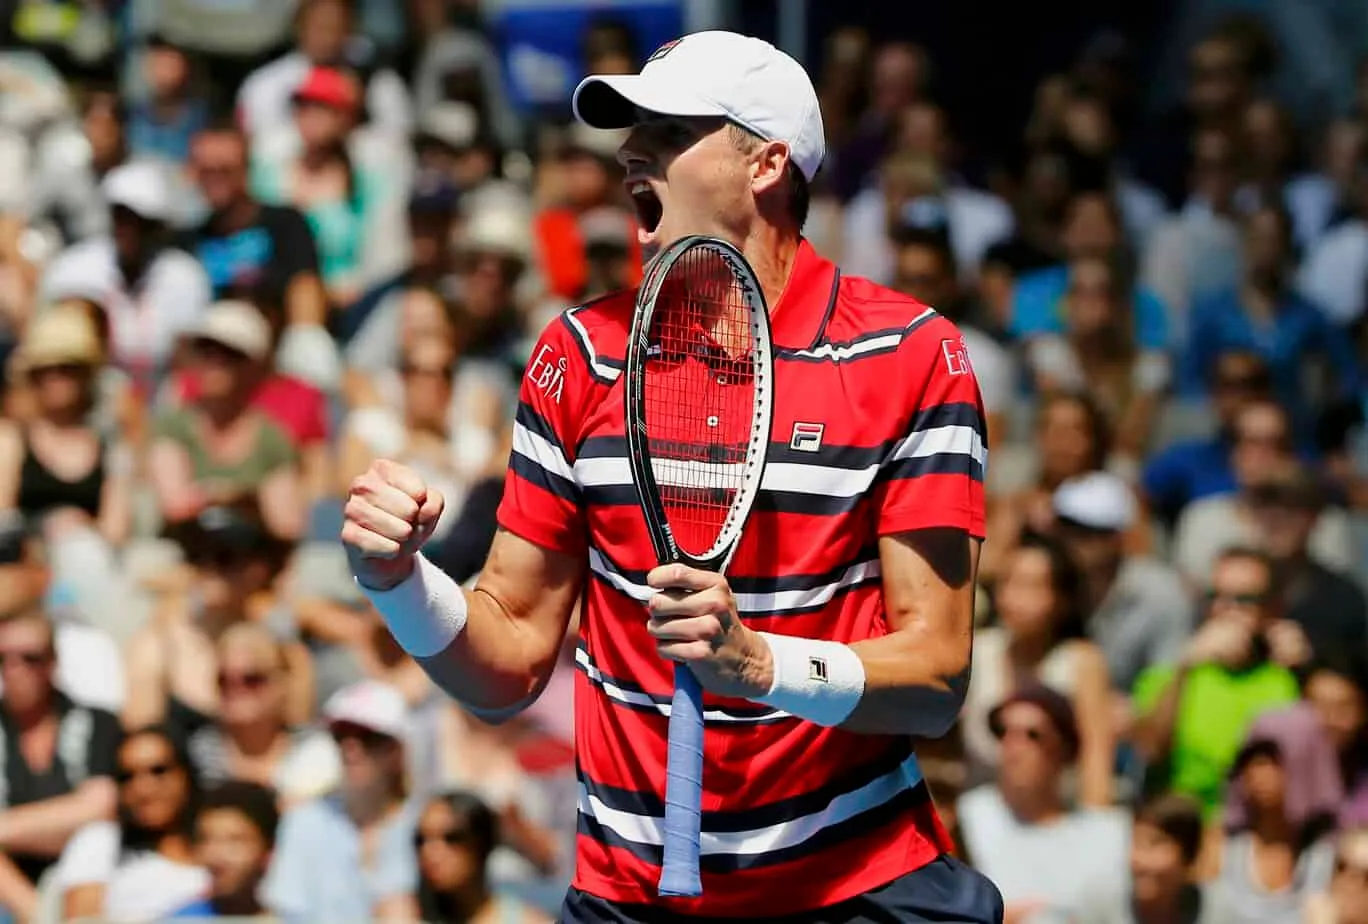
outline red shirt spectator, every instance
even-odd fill
[[[252,403],[285,431],[298,450],[327,441],[329,431],[327,399],[322,391],[302,380],[288,376],[271,374],[260,383]],[[199,382],[192,372],[184,372],[176,380],[174,393],[178,402],[194,401],[199,392]]]

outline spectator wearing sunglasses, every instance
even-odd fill
[[[274,790],[250,782],[230,781],[210,788],[204,793],[195,822],[194,849],[196,857],[209,874],[211,882],[209,896],[186,906],[171,916],[175,918],[211,919],[221,917],[247,918],[267,916],[267,912],[259,897],[260,886],[268,871],[280,818]]]
[[[117,720],[109,712],[75,704],[55,686],[57,659],[53,628],[39,609],[25,609],[0,618],[0,758],[0,909],[25,919],[35,908],[35,883],[54,862],[73,834],[87,824],[114,816],[114,757],[120,733]]]
[[[1359,826],[1343,831],[1337,839],[1332,878],[1327,890],[1308,899],[1306,906],[1305,924],[1368,924],[1368,826]]]
[[[341,779],[335,791],[287,812],[282,821],[276,852],[264,888],[266,904],[282,917],[314,921],[417,921],[420,913],[415,898],[419,878],[412,844],[417,820],[416,806],[407,799],[405,756],[411,721],[401,692],[377,681],[364,681],[338,691],[324,705],[323,714],[342,757]]]
[[[117,751],[115,773],[118,786],[119,821],[97,821],[80,830],[64,850],[55,879],[63,893],[63,913],[69,918],[97,918],[110,922],[137,922],[157,919],[209,893],[210,877],[195,860],[192,847],[192,830],[199,794],[180,740],[165,727],[149,727],[129,733]]]
[[[1252,722],[1265,712],[1295,702],[1300,694],[1295,675],[1276,659],[1294,660],[1285,635],[1278,631],[1273,562],[1259,550],[1237,547],[1226,550],[1215,563],[1207,596],[1207,615],[1176,664],[1152,666],[1139,677],[1132,698],[1137,717],[1133,741],[1161,786],[1197,798],[1211,817],[1220,807],[1227,777]]]
[[[493,924],[541,924],[550,920],[545,914],[514,899],[492,894],[488,879],[488,864],[499,839],[497,816],[477,797],[467,792],[454,792],[432,799],[424,809],[415,831],[414,842],[420,876],[418,898],[423,920],[429,924],[465,924],[469,922],[489,922]]]
[[[326,734],[289,723],[289,658],[284,645],[262,624],[242,621],[227,628],[216,643],[217,661],[218,714],[214,721],[199,728],[189,738],[188,749],[197,777],[206,785],[238,781],[273,787],[287,807],[317,795],[336,778],[337,762],[332,742]]]

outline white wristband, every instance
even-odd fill
[[[803,719],[828,727],[839,725],[848,718],[861,700],[865,685],[865,670],[859,657],[847,644],[760,632],[771,648],[773,667],[773,684],[768,694],[755,700]]]
[[[409,577],[391,589],[377,590],[365,586],[358,581],[358,585],[383,618],[395,640],[410,656],[422,658],[430,657],[444,651],[464,628],[467,620],[467,606],[463,591],[449,575],[420,554],[415,557],[415,566]]]

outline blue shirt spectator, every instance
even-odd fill
[[[1069,272],[1066,266],[1058,265],[1032,272],[1018,280],[1013,297],[1010,330],[1015,339],[1026,339],[1036,335],[1064,333],[1064,300],[1069,284]],[[1169,326],[1166,305],[1154,292],[1142,287],[1136,287],[1132,303],[1135,343],[1140,350],[1163,350],[1169,346]]]
[[[127,125],[129,150],[136,156],[179,164],[187,161],[192,138],[210,123],[209,107],[200,100],[188,100],[171,112],[160,111],[153,102],[145,102],[131,107]]]
[[[1143,469],[1142,486],[1146,497],[1155,512],[1165,519],[1173,520],[1187,504],[1205,497],[1232,492],[1237,488],[1231,463],[1229,440],[1220,435],[1206,439],[1186,441],[1174,444],[1153,457]]]

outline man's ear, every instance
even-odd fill
[[[752,190],[757,197],[775,188],[783,181],[786,169],[790,161],[790,146],[784,141],[763,141],[755,153],[752,169]]]

